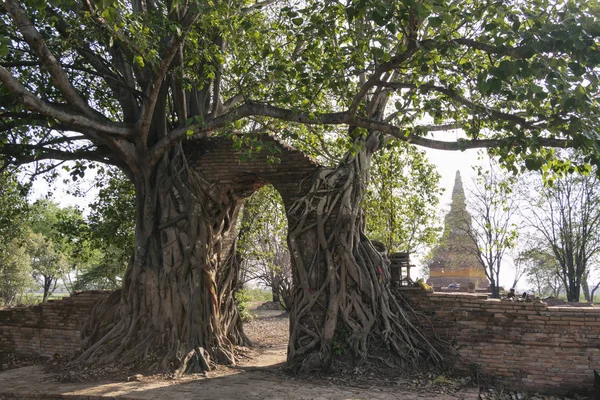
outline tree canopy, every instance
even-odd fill
[[[439,187],[440,175],[429,161],[424,153],[402,143],[392,142],[374,157],[365,202],[365,210],[367,230],[370,237],[383,243],[389,252],[413,252],[427,248],[436,242],[441,231],[436,211],[442,191]]]
[[[540,165],[539,149],[543,146],[580,146],[588,155],[587,161],[598,162],[597,143],[599,38],[597,3],[584,1],[534,2],[427,1],[409,2],[366,1],[332,2],[307,1],[221,2],[171,1],[21,1],[4,1],[1,19],[0,69],[3,154],[7,161],[20,163],[48,159],[90,160],[119,165],[130,173],[138,171],[141,158],[150,165],[156,164],[169,147],[189,136],[205,136],[222,127],[231,132],[248,130],[249,120],[269,125],[266,117],[312,125],[339,124],[381,131],[403,141],[435,148],[456,150],[477,147],[494,147],[507,162],[524,156],[532,169]],[[395,94],[395,105],[376,118],[364,108],[365,99],[378,90]],[[430,138],[429,131],[458,126],[467,133],[466,139],[443,141]]]

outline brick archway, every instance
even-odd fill
[[[272,184],[279,192],[287,209],[296,200],[303,195],[310,189],[312,175],[321,168],[318,164],[303,153],[284,144],[271,137],[266,136],[261,139],[263,143],[277,146],[281,149],[280,162],[268,164],[267,160],[271,153],[265,149],[254,153],[252,159],[241,161],[242,152],[234,150],[232,141],[227,138],[206,138],[185,143],[184,149],[189,161],[200,174],[211,183],[222,185],[235,198],[242,199],[248,197],[261,187],[267,184]]]
[[[242,204],[243,200],[265,185],[272,184],[281,196],[287,212],[295,201],[306,194],[311,189],[313,177],[322,167],[303,153],[269,136],[265,136],[260,139],[265,144],[277,146],[281,151],[278,155],[281,161],[276,163],[267,163],[268,157],[272,155],[266,148],[260,151],[254,152],[251,159],[242,161],[242,152],[234,150],[232,139],[220,137],[205,138],[185,143],[184,150],[189,162],[200,175],[209,182],[219,186],[226,195]],[[236,237],[235,221],[231,221],[231,227],[227,233],[220,238],[220,262],[224,262],[234,250],[232,246]],[[288,214],[288,223],[293,222]],[[315,276],[313,280],[318,281],[319,277]]]

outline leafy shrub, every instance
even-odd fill
[[[259,288],[246,288],[242,290],[245,292],[249,302],[264,302],[273,301],[272,293],[270,290]]]
[[[243,322],[249,322],[252,318],[248,305],[251,299],[248,293],[248,289],[243,289],[236,292],[235,295],[236,305],[237,307]]]

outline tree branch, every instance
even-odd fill
[[[349,114],[355,114],[361,102],[367,94],[369,90],[379,82],[382,74],[398,67],[401,63],[405,61],[413,55],[417,49],[414,42],[410,42],[406,51],[403,53],[394,57],[390,60],[382,64],[376,68],[373,74],[362,86],[359,92],[355,96],[348,110]]]
[[[406,134],[397,127],[381,121],[352,116],[348,111],[344,112],[316,114],[293,110],[289,110],[266,104],[251,102],[247,102],[242,105],[221,116],[212,119],[202,124],[196,124],[172,130],[169,135],[156,143],[151,152],[152,163],[157,162],[171,145],[187,137],[190,131],[195,138],[200,138],[208,135],[210,131],[224,127],[237,120],[251,116],[260,116],[269,117],[285,121],[300,123],[308,125],[343,125],[354,126],[391,135],[400,140],[420,146],[436,149],[453,151],[480,148],[489,148],[510,145],[521,140],[516,136],[509,136],[501,138],[487,139],[459,139],[455,141],[443,141],[422,137],[417,134]],[[573,147],[574,143],[571,139],[536,138],[537,143],[541,146],[562,148]]]
[[[129,127],[119,124],[101,122],[73,112],[67,112],[45,102],[40,99],[28,90],[4,68],[0,66],[0,81],[4,83],[11,93],[16,97],[17,101],[32,111],[36,112],[47,117],[54,118],[72,129],[88,135],[90,130],[111,135],[123,136],[128,136],[133,132]]]
[[[482,112],[499,119],[510,121],[517,123],[524,127],[532,127],[532,125],[525,119],[517,115],[506,113],[488,108],[465,98],[453,90],[431,84],[425,84],[418,86],[416,84],[396,82],[384,82],[380,81],[376,85],[397,89],[414,89],[425,90],[423,89],[432,90],[444,94],[449,98],[473,110]]]
[[[86,60],[94,68],[96,72],[106,83],[111,89],[121,105],[125,122],[132,123],[138,119],[139,109],[136,99],[142,97],[143,93],[139,91],[123,76],[115,65],[116,72],[111,71],[111,64],[98,54],[91,50],[88,44],[82,38],[78,37],[80,44],[74,47],[78,54]],[[58,32],[67,40],[73,40],[74,33],[70,29],[66,22],[55,12],[56,20],[55,26]],[[115,53],[120,51],[113,47],[111,52]],[[119,57],[116,57],[115,64],[118,64]],[[50,7],[48,12],[54,12]]]
[[[25,14],[25,10],[14,0],[5,0],[4,7],[11,16],[18,30],[19,30],[30,47],[36,54],[45,68],[49,73],[55,86],[59,89],[68,103],[72,105],[85,115],[93,119],[97,119],[101,114],[92,109],[87,102],[83,99],[72,85],[69,79],[57,60],[48,48],[43,38]]]
[[[74,151],[65,151],[57,149],[50,149],[35,145],[13,144],[4,144],[1,153],[13,159],[9,164],[17,165],[21,165],[44,160],[55,160],[70,161],[82,159],[120,166],[121,164],[116,160],[109,157],[107,153],[97,150],[82,149]],[[26,150],[34,154],[23,154],[23,150]]]
[[[233,108],[237,106],[244,100],[244,96],[241,94],[237,94],[230,98],[221,105],[221,112],[227,112],[231,110]]]
[[[420,125],[419,130],[426,132],[446,131],[451,130],[461,129],[463,126],[462,124],[454,122],[455,123],[450,123],[435,125],[427,125],[421,126]]]
[[[176,54],[191,28],[200,15],[198,11],[191,11],[190,9],[181,21],[182,28],[181,32],[178,36],[173,34],[170,39],[164,52],[161,63],[154,75],[154,77],[149,85],[146,89],[147,100],[142,109],[140,121],[140,134],[143,141],[146,142],[152,119],[152,115],[158,98],[163,81]]]

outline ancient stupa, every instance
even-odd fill
[[[477,259],[475,245],[466,233],[471,223],[471,217],[467,210],[464,192],[460,172],[457,171],[452,195],[451,208],[445,219],[445,228],[440,245],[433,250],[433,259],[429,267],[430,276],[427,283],[435,288],[458,286],[452,284],[460,284],[460,289],[467,289],[470,282],[474,283],[476,289],[484,289],[489,286],[489,282],[482,267]]]

